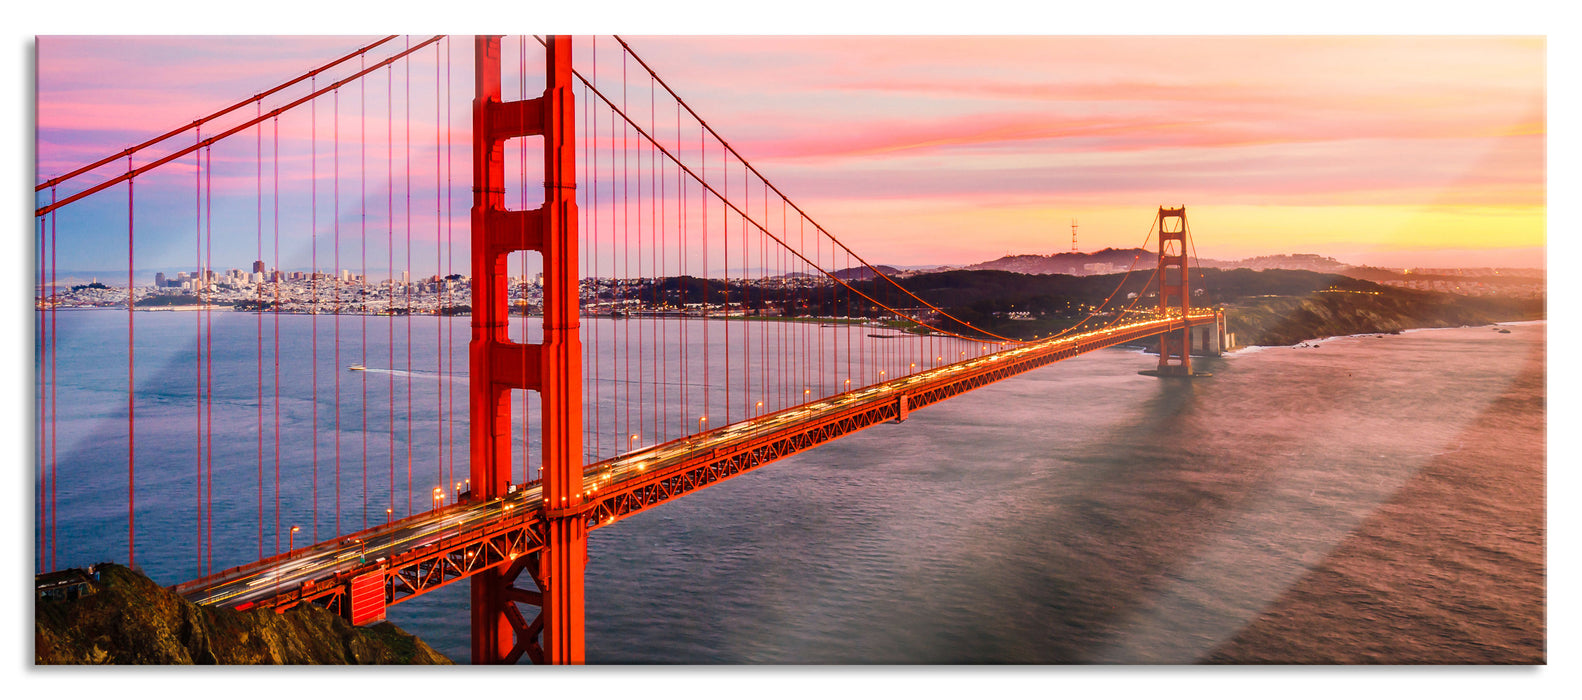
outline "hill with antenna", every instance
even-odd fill
[[[973,270],[996,270],[1026,274],[1063,274],[1072,275],[1107,274],[1114,272],[1124,272],[1135,264],[1138,269],[1146,269],[1155,265],[1156,253],[1139,248],[1121,249],[1107,248],[1093,253],[1065,252],[1048,255],[1009,255],[998,259],[966,266],[962,269]]]
[[[1059,274],[1076,275],[1107,274],[1134,269],[1147,270],[1156,264],[1156,252],[1139,248],[1118,249],[1107,248],[1093,253],[1065,252],[1046,255],[1012,255],[963,267],[968,270],[997,270],[1027,274]],[[1229,269],[1245,268],[1253,270],[1302,270],[1330,274],[1350,274],[1367,269],[1345,263],[1330,257],[1313,254],[1285,254],[1260,256],[1238,260],[1192,259],[1192,267]]]

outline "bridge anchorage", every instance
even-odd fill
[[[1160,316],[1186,318],[1191,315],[1191,290],[1187,249],[1190,238],[1185,205],[1173,208],[1161,206],[1157,212],[1158,246],[1156,275],[1159,301],[1158,312]],[[1209,377],[1210,373],[1193,371],[1190,358],[1194,352],[1208,356],[1218,356],[1225,346],[1225,327],[1223,311],[1216,311],[1213,325],[1189,325],[1158,335],[1158,364],[1155,369],[1139,371],[1141,375],[1174,378]]]

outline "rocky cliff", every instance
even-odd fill
[[[132,570],[108,563],[97,568],[98,578],[79,600],[40,601],[35,604],[35,664],[448,664],[452,662],[418,639],[387,622],[355,628],[324,608],[308,604],[282,614],[264,610],[243,611],[196,606]]]

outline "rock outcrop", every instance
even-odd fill
[[[35,605],[35,664],[264,664],[451,664],[450,660],[389,622],[355,628],[325,608],[309,604],[281,613],[265,610],[240,610],[196,606],[131,569],[113,564],[98,565],[97,578],[79,599],[58,601],[38,601]]]

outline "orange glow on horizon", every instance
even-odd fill
[[[1388,259],[1410,266],[1414,253],[1475,264],[1491,255],[1540,267],[1546,242],[1547,44],[1542,36],[982,36],[634,37],[625,38],[753,163],[822,225],[876,264],[967,265],[1010,254],[1048,254],[1070,250],[1069,220],[1079,219],[1081,250],[1140,246],[1157,205],[1187,205],[1200,255],[1224,260],[1279,253],[1316,253],[1359,264]],[[45,37],[38,43],[38,170],[43,177],[124,147],[136,134],[157,132],[367,40],[350,37]],[[303,125],[288,121],[283,138],[301,141]],[[588,37],[578,37],[579,62],[591,56]],[[460,60],[456,80],[466,86],[471,70]],[[227,185],[251,192],[251,180],[243,177]],[[213,80],[193,81],[194,69]]]

